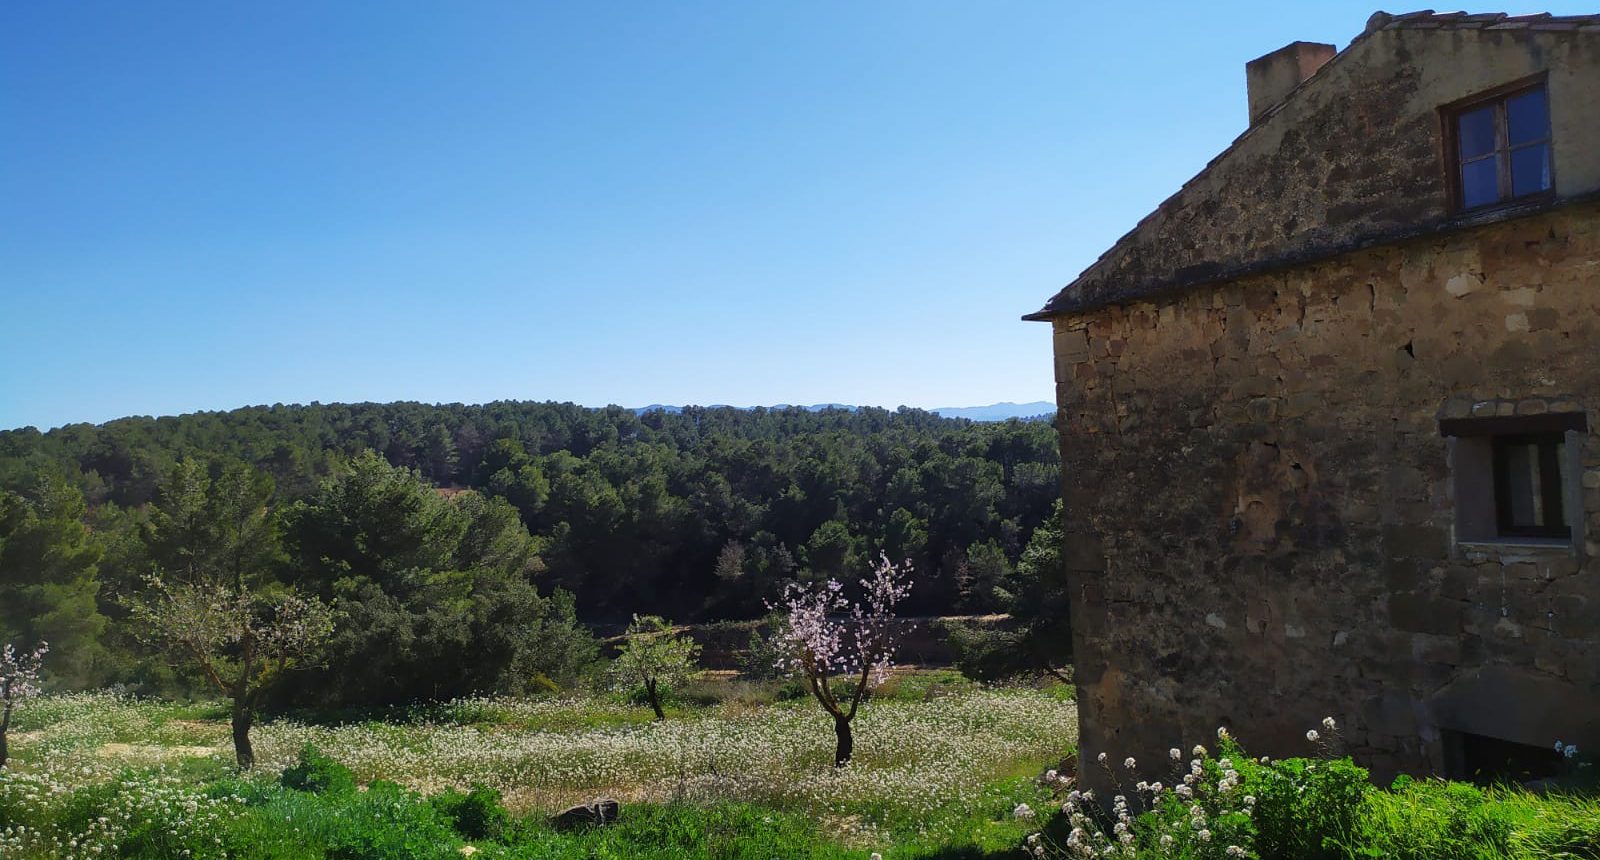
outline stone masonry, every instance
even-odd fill
[[[1204,743],[1226,725],[1255,753],[1279,756],[1313,752],[1304,733],[1333,715],[1344,747],[1378,777],[1459,771],[1463,736],[1547,749],[1558,739],[1600,751],[1600,197],[1600,153],[1588,135],[1563,143],[1561,128],[1600,128],[1600,20],[1581,21],[1564,34],[1487,35],[1482,27],[1524,20],[1481,15],[1465,35],[1427,16],[1379,16],[1364,36],[1328,65],[1035,316],[1052,323],[1083,755],[1163,761],[1168,747]],[[1468,218],[1452,214],[1445,184],[1439,106],[1532,73],[1548,74],[1555,130],[1557,192],[1543,202]],[[1563,429],[1571,540],[1518,540],[1479,535],[1472,521],[1482,483],[1474,439],[1449,428],[1495,427],[1479,419]],[[1359,130],[1384,115],[1373,136],[1314,141],[1338,128]],[[1271,164],[1279,190],[1262,189],[1252,164]],[[1391,147],[1361,160],[1358,145]]]
[[[1600,543],[1600,434],[1584,444],[1583,511],[1592,539],[1572,548],[1453,543],[1449,444],[1439,431],[1441,417],[1571,411],[1600,416],[1600,204],[1577,209],[1344,255],[1314,265],[1054,320],[1061,430],[1075,582],[1073,616],[1085,749],[1158,761],[1173,743],[1188,745],[1227,725],[1265,755],[1310,751],[1302,733],[1332,714],[1354,753],[1381,774],[1444,770],[1441,728],[1547,746],[1558,738],[1600,749]]]

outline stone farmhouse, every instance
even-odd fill
[[[1532,779],[1560,768],[1556,740],[1600,752],[1600,18],[1426,13],[1374,15],[1346,49],[1299,41],[1247,64],[1249,128],[1030,319],[1052,323],[1083,754],[1165,763],[1168,747],[1204,743],[1225,725],[1254,752],[1278,756],[1315,752],[1305,733],[1333,715],[1340,745],[1382,780],[1397,772]]]

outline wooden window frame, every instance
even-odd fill
[[[1492,437],[1494,498],[1497,530],[1501,537],[1526,537],[1571,539],[1573,529],[1567,524],[1535,526],[1513,524],[1511,516],[1511,497],[1508,448],[1515,446],[1531,446],[1537,449],[1541,500],[1546,522],[1565,523],[1565,489],[1558,450],[1565,440],[1561,433],[1532,433],[1512,435],[1497,435]]]
[[[1445,139],[1446,181],[1452,211],[1461,214],[1476,213],[1501,207],[1526,204],[1554,198],[1557,185],[1553,131],[1554,106],[1549,97],[1546,73],[1540,73],[1474,95],[1440,108],[1440,117]],[[1463,163],[1460,152],[1459,121],[1461,116],[1487,106],[1494,106],[1495,140],[1494,157],[1500,158],[1497,180],[1497,200],[1468,208],[1465,204],[1461,175]],[[1506,104],[1510,99],[1538,89],[1545,90],[1547,127],[1544,138],[1510,147]],[[1511,154],[1513,150],[1542,144],[1549,149],[1550,188],[1519,196],[1512,196]]]

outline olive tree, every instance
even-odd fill
[[[14,710],[22,701],[39,694],[38,676],[42,666],[43,658],[49,649],[48,643],[42,641],[33,652],[19,654],[10,643],[0,650],[0,768],[4,768],[8,760],[8,747],[7,736]]]
[[[642,616],[635,614],[626,632],[624,645],[609,671],[613,688],[626,691],[642,684],[657,721],[666,718],[660,702],[661,686],[672,686],[687,680],[696,670],[696,660],[701,648],[687,637],[674,634],[669,623],[659,616]]]
[[[333,632],[334,612],[319,600],[290,593],[262,594],[226,582],[167,583],[158,576],[150,576],[145,593],[129,602],[140,636],[194,665],[210,683],[231,700],[231,726],[237,764],[242,770],[254,766],[254,754],[249,735],[257,707],[272,682],[288,670],[315,659]]]
[[[860,580],[865,599],[855,603],[844,597],[842,584],[835,580],[813,585],[791,582],[786,586],[783,601],[777,608],[785,619],[777,639],[780,649],[779,668],[798,677],[833,720],[836,737],[835,767],[842,767],[854,756],[851,724],[866,693],[888,679],[901,625],[895,615],[894,607],[910,592],[910,562],[897,566],[883,554],[867,578]]]

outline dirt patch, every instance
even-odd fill
[[[218,751],[216,747],[208,746],[177,746],[135,745],[123,743],[108,743],[96,750],[96,755],[103,758],[136,759],[168,759],[202,757],[209,757]]]

